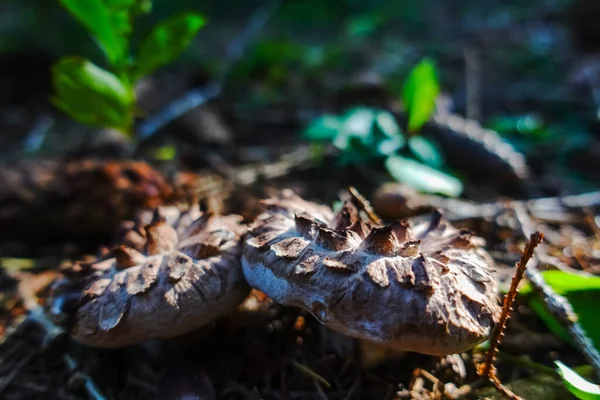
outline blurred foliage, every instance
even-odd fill
[[[325,114],[313,120],[304,128],[303,137],[314,143],[330,143],[339,150],[338,161],[342,164],[364,163],[373,160],[385,160],[384,165],[393,178],[418,190],[431,193],[438,193],[450,196],[458,196],[464,188],[459,180],[443,172],[444,157],[436,144],[429,139],[418,136],[405,137],[393,114],[385,110],[375,108],[355,107],[340,115]],[[405,152],[406,157],[398,155]]]
[[[344,164],[359,163],[374,158],[391,155],[404,146],[405,141],[393,116],[388,111],[363,107],[358,107],[350,109],[341,116],[327,114],[317,118],[308,124],[304,132],[304,137],[312,141],[321,141],[330,142],[341,151],[340,161]]]
[[[54,104],[75,120],[89,125],[116,128],[131,137],[135,111],[135,98],[134,85],[139,79],[174,60],[189,45],[196,34],[205,22],[203,17],[195,13],[185,12],[158,23],[141,44],[137,57],[130,53],[130,36],[133,31],[133,21],[141,13],[148,13],[151,9],[151,2],[147,0],[61,0],[61,4],[82,24],[86,27],[104,53],[112,71],[104,69],[83,58],[64,57],[58,61],[52,69],[54,86],[56,93],[52,100]]]
[[[140,47],[139,54],[130,77],[135,81],[146,75],[151,74],[155,70],[171,62],[180,55],[191,42],[198,31],[205,23],[204,18],[199,15],[186,12],[172,17],[157,24],[149,36],[145,38]]]
[[[131,127],[132,122],[132,113],[135,100],[133,90],[129,85],[125,84],[115,75],[98,67],[87,60],[74,57],[63,57],[53,67],[54,84],[56,93],[52,100],[54,104],[77,121],[95,126],[103,126],[125,128]]]

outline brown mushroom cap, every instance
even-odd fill
[[[235,309],[243,300],[249,291],[240,266],[241,236],[245,234],[247,228],[240,223],[242,217],[202,214],[197,207],[181,214],[175,207],[160,208],[150,223],[128,223],[124,230],[121,246],[113,250],[112,257],[91,265],[91,275],[87,277],[88,284],[77,312],[72,337],[79,342],[97,347],[114,348],[142,342],[149,339],[173,337],[194,330]],[[139,221],[148,222],[148,213],[139,216]]]
[[[414,224],[399,222],[386,226],[375,226],[362,220],[356,207],[347,202],[335,216],[330,210],[302,200],[290,191],[284,191],[280,197],[265,201],[268,209],[254,223],[245,242],[242,266],[249,285],[262,291],[277,302],[306,309],[325,325],[349,336],[386,344],[398,349],[436,355],[452,354],[468,350],[487,338],[499,315],[499,304],[489,256],[466,231],[459,231],[441,219],[441,215],[436,212],[431,221]]]

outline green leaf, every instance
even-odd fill
[[[600,293],[600,277],[590,277],[572,274],[558,270],[542,271],[542,276],[548,285],[552,287],[558,294],[565,296],[571,305],[578,318],[579,323],[590,338],[594,343],[596,347],[600,347],[600,321],[597,317],[597,310],[596,301]],[[572,344],[572,338],[566,329],[552,315],[547,309],[542,299],[532,293],[532,287],[527,281],[520,290],[520,295],[529,295],[528,301],[530,306],[544,322],[552,332],[567,342]]]
[[[379,155],[390,155],[394,153],[405,145],[405,140],[397,123],[395,118],[390,112],[383,110],[379,110],[375,116],[375,124],[373,128],[374,145]]]
[[[53,80],[56,92],[55,96],[52,100],[54,104],[74,119],[80,122],[91,125],[117,128],[127,130],[132,126],[132,111],[134,103],[133,91],[125,85],[113,74],[96,66],[87,60],[74,57],[67,57],[59,60],[52,68]]]
[[[385,156],[392,154],[405,145],[405,141],[393,116],[389,112],[382,110],[363,107],[357,107],[351,109],[344,114],[340,131],[334,140],[334,145],[343,151],[360,153],[364,157],[370,158],[384,155]]]
[[[334,140],[334,145],[343,151],[354,151],[358,150],[365,145],[369,146],[370,144],[375,116],[375,112],[371,109],[362,107],[359,107],[348,110],[343,117],[343,126],[339,133]]]
[[[559,361],[555,361],[559,373],[563,379],[563,382],[568,390],[579,399],[584,400],[600,400],[600,386],[594,384],[586,380],[571,369]]]
[[[439,169],[446,163],[442,152],[434,142],[422,136],[413,136],[408,139],[408,146],[415,157],[422,162],[434,168]]]
[[[438,193],[453,197],[459,196],[463,189],[462,183],[457,179],[453,177],[414,160],[398,156],[389,156],[385,163],[388,173],[398,181],[402,182],[420,191],[431,193]]]
[[[115,29],[115,24],[122,24],[122,17],[116,17],[103,0],[60,0],[61,4],[81,23],[92,33],[102,49],[110,63],[114,65],[119,63],[124,59],[127,47],[127,39],[120,35],[123,28]]]
[[[327,114],[329,115],[323,115],[312,120],[304,130],[302,135],[307,139],[313,141],[332,141],[342,128],[342,124],[339,117]]]
[[[134,73],[134,79],[137,79],[152,72],[156,69],[169,63],[179,56],[192,41],[195,36],[205,23],[205,19],[200,14],[190,13],[186,12],[172,17],[157,24],[153,29],[149,36],[142,42],[137,61],[137,68]]]
[[[411,132],[417,132],[430,117],[435,107],[435,101],[439,93],[439,84],[436,69],[434,63],[428,59],[424,59],[412,69],[403,87],[402,99],[408,114],[408,130]]]
[[[550,270],[541,272],[545,282],[553,288],[559,295],[567,295],[572,292],[583,291],[600,291],[600,277],[594,276],[588,276],[570,273],[558,270]],[[532,292],[532,288],[530,282],[525,282],[520,289],[520,294],[528,294]]]
[[[164,161],[169,161],[174,159],[177,153],[175,146],[169,145],[157,148],[152,151],[152,156],[155,160]]]

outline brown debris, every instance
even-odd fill
[[[300,306],[308,310],[325,325],[349,336],[379,342],[399,349],[430,354],[450,354],[468,350],[487,338],[499,315],[499,304],[492,272],[492,260],[483,250],[474,244],[466,246],[464,242],[470,242],[470,236],[453,228],[436,213],[428,223],[397,223],[387,226],[379,226],[367,221],[360,221],[370,230],[366,238],[347,228],[359,222],[360,216],[352,202],[347,202],[335,216],[328,210],[303,200],[289,190],[265,202],[268,210],[253,223],[244,249],[243,266],[246,278],[250,284],[281,304]],[[302,239],[302,246],[292,244]],[[294,250],[282,252],[282,248]]]
[[[98,161],[89,159],[73,161],[20,161],[0,167],[0,225],[11,225],[14,229],[4,231],[11,240],[16,236],[30,237],[50,235],[65,236],[79,238],[102,234],[111,236],[123,219],[131,218],[137,209],[158,207],[173,196],[174,192],[163,175],[144,162],[130,161]]]
[[[116,248],[108,259],[95,263],[80,273],[82,281],[87,283],[83,292],[82,302],[78,309],[72,335],[75,340],[93,346],[112,348],[138,343],[154,338],[164,338],[180,335],[200,327],[217,318],[234,310],[242,301],[249,291],[242,274],[239,260],[241,251],[240,239],[247,229],[240,222],[241,218],[235,215],[221,216],[201,213],[197,206],[179,214],[178,218],[173,218],[174,207],[163,207],[153,216],[154,220],[143,227],[136,224],[122,234],[127,239],[131,231],[144,232],[145,243],[122,245]],[[163,215],[170,215],[173,220],[170,224]],[[137,218],[143,220],[145,216],[141,215]]]

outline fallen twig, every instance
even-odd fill
[[[363,210],[374,223],[381,224],[381,219],[377,215],[373,209],[369,201],[355,188],[351,186],[348,190],[353,200],[359,208]]]
[[[499,321],[492,334],[490,341],[490,347],[486,355],[486,359],[479,371],[480,375],[487,378],[497,389],[508,397],[514,399],[519,399],[519,397],[501,384],[500,380],[496,377],[496,371],[493,363],[496,356],[501,339],[504,334],[503,332],[512,309],[512,305],[518,292],[518,286],[522,279],[526,271],[527,262],[533,257],[534,249],[543,241],[543,234],[539,232],[531,234],[520,260],[517,264],[517,268],[512,280],[510,288],[504,299],[501,315]]]
[[[314,156],[310,149],[310,146],[300,146],[294,150],[281,156],[278,160],[270,163],[260,163],[247,165],[236,168],[230,164],[222,157],[216,153],[212,153],[208,155],[207,160],[218,173],[233,183],[243,186],[248,186],[253,184],[260,179],[275,179],[287,175],[293,170],[311,166],[314,160]],[[330,150],[325,154],[330,154]]]
[[[295,360],[291,359],[290,364],[300,372],[316,381],[320,382],[322,384],[327,388],[331,388],[331,384],[324,378],[318,374],[308,367],[300,363]]]
[[[541,219],[549,219],[548,214],[554,219],[562,220],[570,216],[564,212],[566,208],[574,209],[597,206],[600,206],[600,191],[587,193],[525,200],[505,200],[483,203],[477,203],[461,199],[451,199],[435,195],[419,194],[415,194],[416,199],[418,204],[427,207],[445,209],[445,217],[452,221],[476,218],[487,218],[494,217],[503,212],[508,208],[512,208],[518,205],[523,206],[533,215]]]

